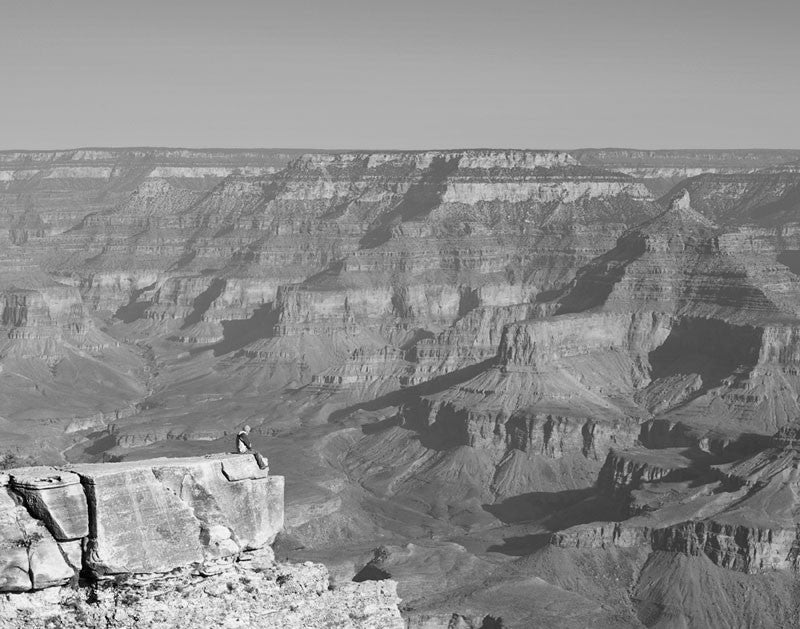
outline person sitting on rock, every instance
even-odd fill
[[[241,431],[237,434],[236,443],[236,449],[238,453],[243,454],[249,453],[254,455],[258,464],[261,469],[267,469],[268,467],[267,463],[263,457],[259,452],[253,450],[252,443],[249,436],[251,429],[250,425],[245,425]]]

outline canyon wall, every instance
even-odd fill
[[[236,512],[244,494],[270,501],[270,477],[229,478],[231,463],[194,459],[161,468],[124,462],[97,469],[86,463],[227,449],[230,432],[247,422],[288,468],[302,470],[292,498],[291,532],[301,547],[398,536],[489,535],[500,523],[516,529],[519,545],[539,560],[525,540],[555,534],[544,553],[604,557],[684,557],[747,576],[794,567],[793,527],[778,501],[794,492],[790,466],[761,483],[720,467],[771,450],[777,430],[790,445],[800,397],[797,339],[800,320],[797,151],[474,150],[391,152],[194,151],[174,149],[88,150],[0,154],[0,437],[6,461],[35,455],[55,468],[3,475],[9,528],[16,536],[8,582],[28,589],[72,579],[78,569],[95,576],[163,571],[180,562],[207,566],[267,543],[277,525],[243,512],[242,521],[229,522],[216,512]],[[132,501],[163,516],[166,529],[142,534],[113,515]],[[605,516],[599,524],[560,506],[572,508]]]

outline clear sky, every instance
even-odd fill
[[[126,0],[0,0],[0,149],[124,146],[382,148],[508,147],[565,148],[596,146],[747,148],[800,148],[800,0]]]

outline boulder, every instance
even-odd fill
[[[43,522],[55,539],[61,541],[76,540],[87,536],[89,532],[88,512],[86,498],[78,475],[51,467],[32,467],[15,470],[11,473],[10,487],[17,493],[24,497],[26,507],[33,516]]]
[[[0,489],[0,591],[24,591],[65,584],[76,575],[76,571],[66,562],[50,532],[41,522],[31,517],[26,508],[6,489]]]

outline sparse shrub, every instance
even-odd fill
[[[44,625],[45,629],[68,629],[69,626],[70,628],[72,623],[68,624],[62,619],[60,615],[56,615],[44,619]]]
[[[382,545],[377,548],[373,551],[374,553],[372,563],[385,561],[389,557],[390,553],[387,547]]]
[[[118,603],[124,606],[132,606],[138,603],[141,599],[141,595],[137,592],[131,589],[125,589],[118,594],[117,601]]]
[[[281,574],[276,578],[276,582],[281,588],[292,580],[292,575],[290,574]]]
[[[44,539],[44,534],[34,531],[28,535],[27,539],[28,543],[32,546],[36,544]]]
[[[20,622],[20,626],[26,626],[26,624],[32,624],[32,618],[33,614],[30,609],[20,609],[17,614],[17,618]]]
[[[84,602],[81,597],[79,591],[76,590],[76,594],[62,601],[61,605],[65,612],[62,616],[66,616],[71,612],[72,616],[69,623],[65,621],[64,628],[71,627],[79,627],[90,626],[90,617],[85,607]],[[96,595],[93,590],[89,590],[89,596]]]
[[[33,458],[29,456],[21,456],[14,453],[10,453],[6,453],[0,454],[0,469],[9,469],[23,467],[34,466],[39,463]]]

